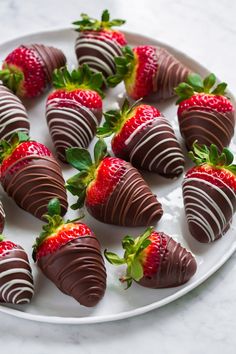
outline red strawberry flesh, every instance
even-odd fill
[[[13,249],[13,248],[17,248],[17,245],[10,241],[1,241],[0,244],[0,256],[4,256],[8,253],[6,252],[9,251]]]
[[[93,108],[101,109],[102,107],[102,100],[99,94],[95,91],[87,89],[83,89],[79,88],[81,89],[63,90],[64,89],[54,91],[53,93],[49,95],[48,99],[48,103],[51,100],[55,99],[64,100],[68,99],[69,100],[73,100],[88,108],[92,109]],[[63,108],[64,107],[64,103],[62,103]],[[58,104],[59,104],[60,107],[60,101]]]
[[[125,170],[123,167],[126,162],[118,158],[110,157],[106,157],[100,164],[97,170],[95,175],[95,179],[91,182],[87,189],[86,198],[86,205],[97,205],[105,203],[108,198],[125,172]]]
[[[200,94],[195,94],[190,98],[186,99],[181,102],[180,103],[178,109],[178,115],[182,114],[181,113],[189,108],[195,107],[200,107],[208,109],[212,109],[222,113],[234,111],[234,108],[230,101],[224,96],[220,95],[216,95],[203,93],[198,93]]]
[[[67,223],[69,224],[64,224],[58,227],[52,235],[46,237],[44,241],[41,243],[37,249],[36,254],[36,260],[38,260],[42,257],[55,252],[61,247],[71,241],[80,237],[87,236],[93,236],[93,233],[90,228],[86,225],[82,223]]]
[[[6,170],[8,170],[8,173],[12,174],[19,170],[22,166],[26,165],[28,162],[27,160],[21,161],[21,159],[27,156],[52,156],[52,154],[48,148],[44,145],[40,143],[32,141],[27,141],[18,145],[13,151],[10,156],[4,159],[1,166],[1,177],[4,177]]]
[[[82,32],[86,34],[87,38],[91,37],[92,39],[94,36],[98,39],[103,40],[105,41],[107,39],[115,42],[122,46],[124,46],[128,43],[127,42],[123,33],[119,31],[114,30],[104,29],[105,30],[95,31],[84,31]]]
[[[162,113],[154,107],[147,105],[141,105],[132,110],[131,115],[126,118],[125,122],[118,133],[113,137],[112,144],[112,149],[115,155],[121,157],[124,155],[125,147],[125,143],[136,130],[140,128],[140,132],[145,129],[149,121],[151,123],[155,117],[159,117]]]
[[[6,58],[3,64],[3,69],[10,69],[13,73],[16,72],[23,73],[24,77],[20,86],[17,93],[25,94],[29,97],[33,97],[38,95],[43,92],[47,84],[46,76],[43,68],[42,64],[32,49],[24,47],[25,46],[20,46],[11,52]]]

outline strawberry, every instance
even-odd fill
[[[70,74],[66,68],[55,70],[53,82],[55,89],[49,96],[47,101],[46,116],[50,133],[55,146],[58,157],[64,162],[66,161],[65,156],[65,150],[70,147],[77,146],[87,148],[95,134],[97,126],[100,124],[102,116],[102,100],[103,94],[100,88],[103,82],[102,73],[92,73],[88,66],[85,64],[77,70],[73,70]]]
[[[204,144],[209,147],[211,144],[215,144],[221,152],[225,146],[228,146],[234,134],[235,121],[234,108],[231,102],[225,95],[227,84],[223,82],[216,86],[216,78],[214,74],[209,75],[203,80],[198,74],[190,74],[185,82],[181,82],[175,90],[179,97],[177,104],[179,104],[178,109],[178,117],[181,134],[185,140],[187,148],[190,149],[195,140],[198,140],[199,144]]]
[[[23,133],[16,133],[9,142],[2,140],[0,143],[0,158],[1,164],[0,168],[1,184],[8,195],[12,197],[19,206],[40,219],[46,211],[49,200],[56,196],[59,198],[63,206],[62,213],[65,214],[67,209],[67,198],[61,168],[48,148],[44,145],[34,141],[30,141],[28,136]]]
[[[39,44],[33,44],[31,45],[22,45],[13,50],[6,58],[3,63],[0,73],[0,78],[6,86],[10,88],[17,96],[31,98],[40,95],[51,83],[52,77],[52,73],[55,68],[59,68],[65,65],[66,59],[62,51],[56,48],[46,46]]]
[[[44,215],[47,222],[33,247],[33,258],[42,271],[62,292],[75,298],[81,304],[89,307],[94,306],[100,301],[104,294],[106,287],[106,272],[99,242],[94,234],[88,226],[76,220],[64,222],[61,216],[61,209],[59,200],[55,198],[48,203],[48,214]]]
[[[95,71],[99,71],[103,73],[104,77],[115,74],[115,64],[114,59],[118,56],[122,55],[121,48],[127,44],[124,34],[119,31],[113,29],[114,26],[121,26],[126,21],[118,19],[110,20],[110,15],[108,10],[104,10],[100,21],[89,17],[87,14],[81,14],[81,20],[72,23],[77,26],[76,30],[80,33],[76,40],[75,49],[79,65],[86,63]]]
[[[6,217],[2,202],[0,200],[0,234],[2,233],[5,225],[5,215]]]
[[[215,144],[211,144],[209,149],[206,145],[199,146],[195,142],[193,145],[193,151],[189,152],[189,155],[196,164],[196,166],[190,169],[185,176],[183,183],[183,192],[185,211],[187,219],[189,230],[193,237],[200,242],[207,243],[215,241],[224,235],[229,228],[236,208],[236,165],[232,165],[234,157],[232,153],[225,147],[220,155]]]
[[[22,304],[29,303],[34,293],[34,289],[32,273],[27,254],[22,247],[10,241],[6,241],[2,235],[0,235],[0,302],[16,304]]]
[[[118,158],[107,156],[107,147],[103,140],[99,140],[96,144],[94,150],[94,163],[88,151],[81,148],[71,148],[66,151],[67,161],[80,172],[67,181],[66,188],[74,195],[78,196],[78,200],[76,204],[72,205],[73,210],[81,207],[85,204],[90,214],[97,219],[106,223],[119,225],[136,226],[148,225],[152,222],[158,221],[161,217],[163,212],[160,204],[136,169],[130,163]]]
[[[174,132],[170,124],[160,112],[154,107],[149,105],[134,103],[131,107],[126,99],[121,110],[112,110],[105,113],[105,124],[97,129],[97,137],[107,137],[114,133],[111,145],[113,151],[116,156],[131,162],[133,166],[162,174],[167,177],[173,177],[178,175],[183,171],[184,161],[184,157]]]
[[[166,99],[174,95],[174,87],[186,78],[189,72],[189,70],[185,67],[172,55],[164,49],[148,45],[144,46],[139,46],[131,49],[131,48],[127,46],[122,49],[123,56],[115,58],[116,69],[116,73],[108,77],[107,82],[110,87],[114,87],[122,81],[124,81],[127,93],[130,97],[136,100],[143,97],[158,99]]]
[[[121,282],[126,282],[128,289],[131,285],[133,280],[143,286],[150,288],[165,288],[178,286],[187,282],[195,274],[197,267],[196,261],[192,254],[167,235],[161,232],[154,231],[152,227],[149,227],[143,234],[135,239],[128,235],[123,238],[122,246],[125,251],[122,258],[115,254],[106,250],[104,254],[107,260],[114,265],[127,264],[126,274],[120,278]]]

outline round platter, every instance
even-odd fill
[[[118,320],[138,315],[160,307],[184,295],[199,285],[223,265],[236,249],[235,231],[236,219],[225,237],[210,245],[201,244],[194,240],[189,234],[184,214],[181,185],[183,175],[173,181],[151,173],[142,173],[154,193],[163,205],[164,214],[156,229],[170,235],[193,253],[197,259],[198,269],[193,278],[185,285],[175,288],[157,290],[144,288],[134,283],[129,290],[124,290],[118,279],[123,269],[113,267],[106,262],[108,275],[107,284],[107,290],[103,299],[95,308],[89,309],[79,305],[74,299],[62,294],[37,268],[31,261],[35,283],[35,296],[30,304],[17,306],[5,305],[0,305],[0,311],[22,318],[37,321],[55,323],[85,324]],[[1,196],[7,216],[5,234],[8,238],[22,245],[30,255],[32,251],[32,245],[42,226],[41,222],[21,209],[1,190]],[[57,47],[63,50],[67,57],[69,68],[77,67],[77,63],[74,51],[76,33],[70,29],[60,29],[32,34],[12,40],[0,45],[1,58],[5,58],[8,53],[20,44],[33,43],[40,43]],[[122,237],[128,233],[136,237],[144,228],[127,228],[103,224],[86,214],[84,221],[94,230],[101,243],[103,249],[119,253]],[[31,128],[31,138],[40,141],[53,150],[45,120],[45,109],[47,92],[44,96],[25,103],[29,113]],[[159,41],[136,34],[126,32],[126,37],[130,45],[150,44],[165,47],[192,70],[204,76],[208,73],[208,70],[189,57],[173,48]],[[124,95],[124,88],[122,84],[115,89],[107,92],[104,102],[104,109],[118,108],[123,101]],[[156,105],[171,122],[182,144],[178,128],[176,113],[175,98]],[[65,180],[76,172],[73,168],[63,165],[63,172]],[[76,217],[76,212],[69,210],[67,214],[67,218]],[[230,148],[236,153],[235,138]],[[190,162],[186,159],[186,169],[190,166]],[[73,199],[70,195],[68,203],[72,203]],[[96,138],[90,146],[92,151]]]

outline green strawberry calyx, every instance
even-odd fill
[[[111,29],[114,27],[123,25],[126,21],[121,19],[115,19],[111,20],[110,17],[109,11],[107,9],[102,12],[101,20],[98,20],[90,17],[86,14],[85,13],[81,13],[81,19],[72,23],[76,26],[77,26],[76,31],[80,32],[85,31],[100,31],[105,29]]]
[[[109,263],[117,266],[125,264],[127,265],[126,272],[124,276],[119,279],[123,283],[125,282],[127,285],[126,289],[128,289],[132,284],[133,279],[138,282],[144,275],[142,261],[142,254],[143,250],[147,248],[151,244],[151,240],[149,238],[153,231],[153,227],[148,227],[142,235],[134,239],[134,238],[128,235],[123,238],[122,242],[122,246],[124,250],[124,254],[123,257],[120,257],[116,254],[105,250],[104,254]]]
[[[199,75],[195,73],[192,73],[188,75],[186,82],[183,82],[178,85],[174,90],[177,95],[179,98],[176,103],[177,104],[178,104],[183,101],[190,98],[194,95],[198,93],[203,93],[215,95],[220,95],[225,96],[226,92],[227,84],[224,82],[217,84],[216,83],[216,76],[212,73],[210,74],[204,79]]]
[[[139,100],[135,102],[131,105],[127,99],[125,99],[121,109],[115,110],[110,110],[104,113],[105,122],[103,126],[97,128],[97,136],[100,138],[104,138],[109,136],[120,131],[125,123],[131,116],[132,115],[134,110],[142,99]]]
[[[127,46],[126,46],[122,48],[122,52],[123,56],[121,56],[115,57],[116,74],[112,75],[107,78],[107,83],[109,87],[114,87],[116,86],[125,79],[130,77],[136,65],[136,60],[137,60],[131,47]]]
[[[24,83],[24,75],[21,69],[14,65],[9,65],[6,63],[4,63],[4,67],[0,72],[0,79],[3,83],[6,86],[15,94],[19,96],[23,96],[24,94],[23,81]]]
[[[44,214],[43,217],[46,221],[46,224],[43,226],[42,231],[38,237],[37,237],[34,245],[33,246],[33,257],[34,261],[36,260],[36,256],[37,250],[42,243],[50,236],[57,233],[57,231],[62,225],[75,222],[79,220],[84,217],[83,215],[73,220],[70,220],[64,221],[62,217],[61,216],[61,207],[60,202],[58,198],[54,198],[49,201],[47,208],[48,210],[47,214]]]
[[[59,89],[64,89],[67,91],[72,91],[78,89],[91,90],[96,91],[103,99],[104,95],[101,89],[104,82],[103,77],[101,73],[95,73],[91,70],[87,64],[84,64],[77,69],[73,69],[70,73],[66,67],[63,67],[59,69],[55,69],[53,73],[53,84],[54,88]]]
[[[234,156],[230,150],[226,148],[223,149],[221,153],[219,153],[217,146],[213,144],[211,144],[209,148],[205,145],[198,145],[196,141],[193,144],[192,151],[189,152],[188,155],[193,161],[197,166],[199,166],[203,164],[206,164],[215,168],[220,169],[224,169],[229,171],[233,174],[236,175],[236,165],[232,164],[234,160]]]
[[[0,243],[4,241],[5,239],[4,235],[0,234]]]
[[[66,183],[66,187],[74,196],[78,196],[77,202],[70,207],[75,210],[82,208],[84,204],[86,196],[86,191],[89,185],[96,177],[96,172],[100,164],[104,158],[108,156],[107,147],[103,139],[99,139],[95,145],[94,150],[94,160],[93,162],[91,156],[87,149],[76,147],[70,148],[66,150],[66,156],[67,162],[79,171],[79,173],[68,179]]]
[[[18,133],[13,134],[9,142],[5,140],[4,139],[0,141],[0,162],[8,158],[19,145],[24,142],[29,141],[29,136],[26,134],[22,132],[18,132]]]

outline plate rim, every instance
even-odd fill
[[[7,307],[7,305],[0,304],[0,312],[11,315],[15,317],[37,322],[56,324],[92,324],[116,321],[140,315],[161,307],[178,299],[191,291],[207,280],[212,275],[223,266],[223,265],[233,254],[236,250],[236,239],[232,244],[230,248],[216,265],[213,266],[197,280],[188,285],[171,295],[163,299],[141,307],[127,311],[124,311],[116,314],[100,316],[82,317],[67,317],[53,316],[39,315],[22,311],[18,309]],[[166,49],[176,53],[187,60],[189,60],[206,72],[210,72],[207,68],[193,58],[169,44],[149,36],[130,31],[123,31],[125,34],[137,37],[143,40],[154,41],[158,43],[158,45],[165,47]],[[39,31],[35,31],[11,38],[10,39],[0,43],[0,48],[13,43],[19,40],[26,40],[32,36],[50,34],[57,32],[73,31],[73,27],[51,27],[51,28]],[[235,100],[232,91],[228,90],[233,99],[233,101]]]

